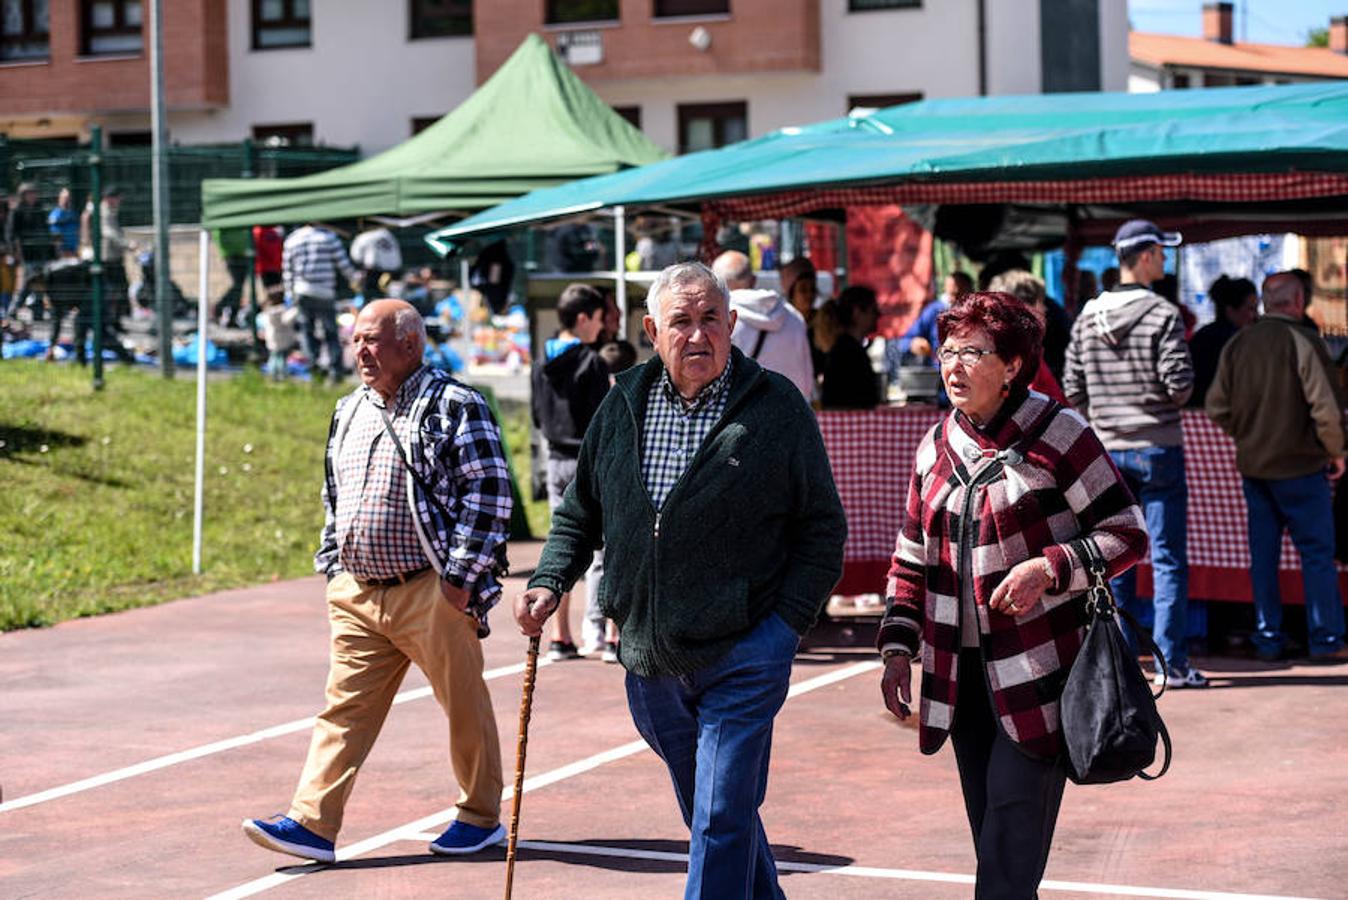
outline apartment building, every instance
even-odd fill
[[[1328,24],[1328,47],[1312,47],[1234,41],[1234,4],[1230,2],[1210,2],[1202,5],[1202,37],[1135,32],[1129,35],[1130,70],[1128,90],[1136,92],[1238,85],[1279,84],[1348,78],[1348,16],[1333,17]]]
[[[842,115],[855,106],[879,106],[921,98],[1069,90],[1123,90],[1128,79],[1127,10],[1116,0],[482,0],[176,0],[164,3],[166,90],[171,140],[186,144],[254,139],[358,147],[368,154],[398,143],[466,98],[531,31],[543,34],[599,94],[671,152],[715,146],[782,127]],[[148,141],[150,96],[148,0],[0,0],[0,132],[15,137],[87,137],[90,124],[100,123],[114,144]]]

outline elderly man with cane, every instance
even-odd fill
[[[758,811],[765,797],[774,717],[786,699],[794,653],[841,573],[846,523],[817,424],[801,393],[783,376],[765,370],[730,344],[735,318],[723,280],[698,263],[680,263],[663,270],[649,290],[644,328],[659,356],[620,375],[589,426],[579,453],[576,475],[556,512],[542,558],[514,609],[523,633],[535,636],[602,544],[607,562],[598,600],[603,613],[618,625],[629,707],[639,732],[667,765],[691,840],[685,898],[781,898],[776,868]]]
[[[422,363],[426,327],[413,306],[399,300],[381,300],[365,305],[356,321],[352,345],[363,386],[338,401],[328,439],[323,496],[326,518],[315,565],[328,579],[327,602],[331,628],[331,658],[324,711],[317,717],[307,760],[287,816],[275,821],[244,820],[246,836],[268,849],[318,861],[334,861],[334,844],[357,772],[372,747],[410,663],[421,667],[449,721],[451,764],[460,789],[455,821],[429,848],[439,855],[469,854],[501,841],[506,834],[499,821],[503,780],[497,728],[484,676],[480,639],[488,634],[487,613],[500,599],[511,502],[509,475],[497,426],[482,395]]]

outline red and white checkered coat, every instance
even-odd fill
[[[876,643],[882,648],[897,644],[916,656],[920,645],[923,668],[920,715],[921,752],[936,753],[949,733],[956,704],[961,631],[959,524],[967,497],[971,571],[984,667],[995,710],[1005,734],[1030,755],[1049,759],[1061,752],[1059,697],[1084,636],[1084,593],[1090,581],[1081,539],[1094,539],[1111,577],[1131,568],[1148,549],[1143,516],[1107,452],[1081,415],[1037,393],[1018,393],[1007,399],[1011,412],[997,416],[985,434],[956,411],[929,430],[918,448],[906,511],[887,581],[888,606]],[[1052,583],[1037,604],[1017,615],[990,611],[986,602],[1014,564],[1042,555],[1055,572]],[[1047,428],[1026,446],[1026,439],[1047,415]]]

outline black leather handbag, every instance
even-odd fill
[[[1151,639],[1126,610],[1119,609],[1105,579],[1105,563],[1093,541],[1088,539],[1078,542],[1085,549],[1092,580],[1086,607],[1090,620],[1084,643],[1070,670],[1060,701],[1061,725],[1067,752],[1068,777],[1076,784],[1101,784],[1127,780],[1136,776],[1150,781],[1160,777],[1170,768],[1172,741],[1155,705],[1165,686],[1154,697],[1147,679],[1119,627],[1117,614],[1125,617],[1140,641],[1152,652],[1161,671],[1168,671],[1162,654]],[[1164,758],[1160,769],[1154,776],[1144,770],[1156,760],[1158,738],[1164,747]]]

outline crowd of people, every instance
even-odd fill
[[[55,359],[55,348],[66,318],[73,315],[75,357],[80,364],[87,363],[86,344],[94,324],[88,301],[90,293],[90,263],[93,258],[92,197],[77,213],[70,188],[60,188],[54,207],[48,209],[41,203],[36,184],[27,181],[18,186],[14,203],[0,196],[0,214],[5,222],[0,242],[0,328],[8,333],[18,311],[26,309],[31,322],[50,320],[50,337],[45,355],[47,360]],[[131,353],[118,338],[121,317],[129,301],[126,255],[135,249],[120,224],[121,188],[111,185],[103,190],[99,208],[104,310],[103,344],[125,362],[134,361]]]
[[[759,810],[766,796],[774,719],[786,697],[793,657],[841,574],[847,525],[818,426],[807,399],[818,389],[805,316],[786,308],[807,270],[798,265],[780,293],[757,290],[745,259],[727,254],[712,268],[685,262],[664,268],[648,292],[642,330],[656,354],[644,365],[618,336],[618,307],[602,291],[577,282],[557,300],[559,326],[533,368],[534,421],[546,438],[552,527],[538,563],[511,611],[524,635],[551,630],[550,657],[578,657],[565,604],[576,581],[590,577],[584,648],[624,667],[632,723],[666,765],[690,839],[686,897],[783,897]],[[1064,346],[1059,396],[1035,389],[1045,372],[1050,318],[1041,283],[1015,269],[955,297],[936,315],[930,342],[950,408],[917,447],[905,514],[885,587],[887,605],[874,642],[884,662],[883,703],[899,719],[911,716],[913,666],[923,669],[918,748],[929,755],[951,741],[977,861],[976,897],[1032,898],[1046,866],[1068,774],[1058,702],[1083,638],[1083,597],[1093,571],[1109,577],[1121,605],[1136,606],[1130,570],[1150,552],[1156,576],[1157,681],[1194,689],[1207,681],[1184,657],[1185,588],[1183,442],[1178,420],[1195,382],[1179,308],[1152,289],[1178,236],[1138,220],[1118,230],[1119,281],[1085,303]],[[429,845],[433,854],[468,855],[502,840],[500,747],[478,646],[500,592],[511,499],[499,431],[478,392],[424,366],[425,321],[409,303],[379,299],[359,311],[354,341],[361,386],[338,402],[330,430],[323,497],[327,517],[315,565],[328,579],[332,650],[327,700],[287,816],[243,822],[248,838],[268,849],[331,862],[350,789],[409,664],[425,671],[450,723],[450,757],[460,790],[455,821]],[[1343,405],[1324,345],[1305,321],[1304,287],[1294,272],[1265,280],[1262,318],[1231,329],[1207,391],[1206,410],[1234,438],[1249,504],[1260,657],[1273,660],[1288,652],[1276,589],[1277,541],[1286,525],[1304,555],[1313,661],[1347,660],[1327,519],[1329,480],[1344,471]],[[858,288],[838,298],[840,330],[823,366],[844,366],[875,325],[875,295]],[[750,309],[754,330],[740,335],[740,309]],[[1243,284],[1228,305],[1249,306]]]
[[[311,370],[338,381],[346,377],[346,348],[338,327],[340,298],[404,297],[432,322],[432,341],[444,334],[435,324],[436,304],[430,292],[431,271],[423,267],[404,269],[399,241],[389,229],[375,226],[357,234],[348,247],[331,227],[313,221],[290,231],[270,225],[216,229],[212,234],[228,275],[228,288],[211,304],[211,319],[223,328],[256,329],[268,353],[266,370],[278,380],[287,376],[290,353],[301,347]],[[92,204],[77,212],[70,189],[61,187],[53,207],[43,206],[36,184],[24,183],[16,190],[14,203],[0,196],[0,323],[9,335],[29,335],[39,322],[49,322],[44,358],[56,360],[65,322],[74,319],[73,350],[77,362],[86,363],[86,344],[92,325]],[[103,190],[100,211],[104,347],[132,362],[123,317],[137,315],[148,317],[155,312],[155,253],[129,239],[120,221],[122,189],[112,185]],[[176,316],[189,311],[179,289],[170,282]],[[133,286],[128,279],[128,258],[133,256],[142,279]],[[251,277],[260,285],[254,309],[246,300]],[[26,309],[27,323],[21,324],[17,314]]]

